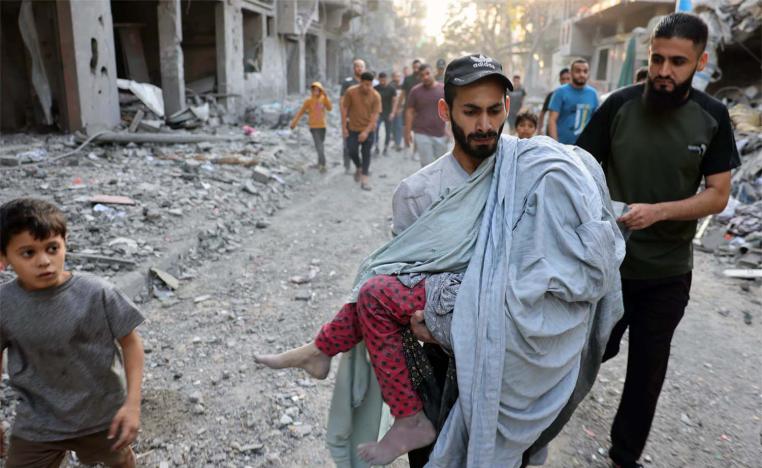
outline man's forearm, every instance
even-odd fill
[[[143,377],[144,357],[144,353],[142,341],[137,332],[134,331],[120,340],[124,357],[124,364],[127,383],[127,397],[125,404],[140,405],[141,397],[141,388]]]
[[[558,140],[557,125],[557,120],[558,114],[551,111],[548,121],[548,136],[554,139]]]
[[[412,131],[412,127],[413,121],[415,117],[415,113],[414,109],[410,108],[406,110],[405,117],[405,132],[406,134],[411,132]]]
[[[708,187],[703,191],[694,196],[687,199],[677,201],[657,203],[657,205],[661,212],[661,220],[688,221],[696,220],[709,215],[721,212],[727,206],[728,196],[724,194],[716,187]]]
[[[543,126],[545,119],[545,111],[541,111],[540,116],[539,114],[538,124],[537,131],[538,129],[538,134],[543,134]]]

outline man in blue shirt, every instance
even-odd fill
[[[571,83],[562,86],[553,93],[549,107],[548,135],[564,144],[574,144],[578,136],[580,135],[598,106],[598,96],[596,90],[586,84],[589,76],[589,63],[584,59],[577,59],[572,62],[570,69],[572,78]]]

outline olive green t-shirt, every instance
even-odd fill
[[[657,203],[688,199],[696,194],[703,177],[729,171],[741,164],[726,107],[718,101],[698,90],[692,90],[688,99],[679,107],[670,111],[656,112],[646,106],[643,96],[644,84],[623,88],[612,94],[596,112],[576,143],[597,158],[603,165],[612,199],[630,204],[637,203]],[[653,279],[681,275],[692,270],[692,240],[695,234],[697,221],[689,221],[665,221],[657,223],[646,229],[634,231],[627,244],[627,254],[621,268],[622,277],[628,279]]]

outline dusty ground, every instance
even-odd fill
[[[268,371],[253,363],[252,356],[255,351],[284,349],[307,342],[342,303],[361,258],[389,238],[392,190],[400,179],[416,170],[419,164],[397,153],[373,160],[372,192],[361,191],[341,167],[332,167],[326,175],[309,172],[265,229],[257,229],[243,222],[232,250],[212,257],[182,258],[176,267],[191,265],[195,277],[182,280],[176,299],[163,303],[153,300],[141,304],[148,321],[140,329],[147,345],[142,432],[137,448],[142,466],[224,466],[272,466],[295,467],[333,466],[323,441],[333,375],[319,383],[299,371]],[[706,254],[698,254],[692,301],[675,338],[670,370],[646,454],[654,467],[758,467],[762,458],[762,312],[760,287],[721,278],[717,261]],[[625,370],[624,356],[604,365],[596,386],[552,447],[548,467],[604,467],[609,425],[613,418]],[[335,134],[331,131],[327,150],[329,162],[341,160]],[[219,210],[196,214],[220,220],[240,216]],[[288,281],[292,276],[314,274],[311,283],[298,285]],[[751,313],[751,325],[744,324],[743,311]]]

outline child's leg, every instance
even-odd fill
[[[104,431],[98,433],[67,440],[61,442],[67,449],[76,453],[81,463],[88,466],[92,465],[101,464],[111,468],[134,468],[136,465],[136,459],[134,453],[129,445],[116,450],[111,449],[118,439],[119,435],[113,439],[108,439],[108,432]]]
[[[413,387],[404,357],[401,328],[409,325],[410,318],[415,311],[424,309],[425,303],[425,289],[423,281],[413,288],[407,288],[393,276],[376,276],[364,285],[358,298],[358,316],[363,335],[384,400],[388,404],[395,419],[393,426],[379,442],[363,444],[358,447],[359,456],[371,464],[387,465],[401,455],[415,449],[429,445],[436,438],[436,432],[432,424],[423,413],[423,403]]]
[[[362,340],[356,313],[356,303],[346,303],[333,319],[322,327],[315,340],[303,346],[278,354],[254,355],[255,361],[274,369],[296,367],[304,369],[312,376],[319,379],[326,378],[330,369],[331,358],[335,355],[349,350]]]
[[[402,327],[409,326],[411,316],[418,310],[423,310],[425,303],[425,289],[424,282],[420,282],[413,288],[407,288],[395,276],[376,276],[365,283],[359,293],[357,305],[357,315],[365,343],[385,401],[390,407],[392,415],[396,418],[410,416],[422,410],[422,401],[413,388],[403,352],[403,344],[401,332]]]

